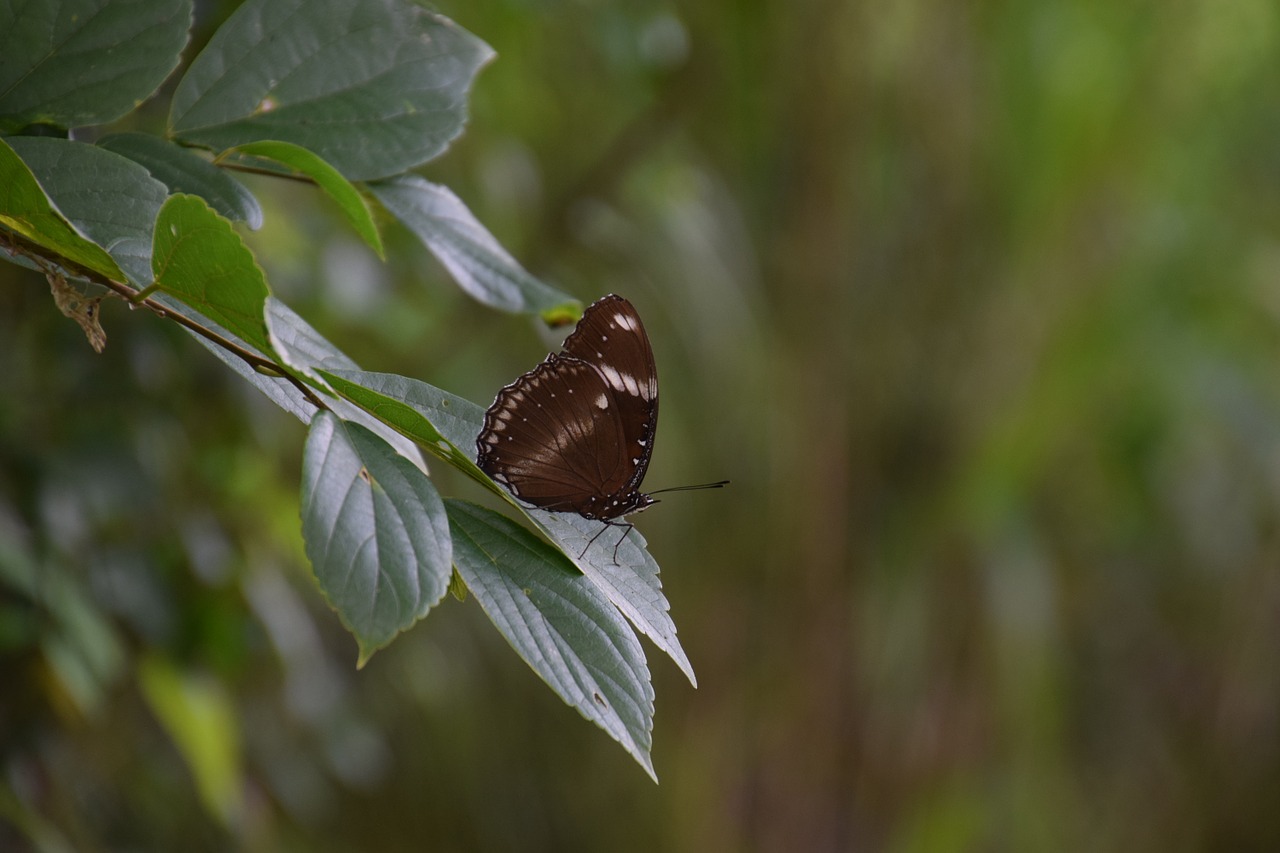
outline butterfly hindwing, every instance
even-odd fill
[[[594,515],[612,496],[626,488],[632,473],[620,437],[623,431],[604,382],[594,368],[578,360],[550,354],[542,364],[502,390],[487,414],[480,440],[480,466],[522,500],[548,509]]]

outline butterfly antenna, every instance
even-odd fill
[[[722,480],[715,482],[702,484],[670,487],[649,492],[650,495],[668,492],[681,491],[710,489],[723,487],[729,484],[730,480]]]

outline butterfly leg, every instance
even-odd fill
[[[618,548],[634,528],[634,525],[626,522],[620,523],[611,523],[610,526],[624,526],[626,529],[615,545],[613,559],[615,565],[619,565],[617,557]]]
[[[611,527],[625,527],[626,529],[622,536],[615,545],[613,559],[614,565],[618,565],[617,558],[618,549],[622,543],[634,528],[634,525],[627,522],[621,522],[610,520],[605,520],[600,530],[592,537],[579,555],[580,560],[594,543],[605,531]]]

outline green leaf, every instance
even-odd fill
[[[411,461],[426,473],[426,467],[417,444],[360,407],[340,397],[332,397],[330,388],[319,374],[325,368],[358,370],[358,366],[285,305],[273,299],[269,299],[267,313],[268,328],[273,347],[284,365],[295,376],[311,385],[313,389],[326,397],[326,405],[342,419],[357,422],[376,433],[395,448],[400,455]],[[303,398],[307,405],[314,413],[314,406]]]
[[[230,223],[216,213],[200,198],[192,195],[174,195],[164,204],[156,221],[154,249],[152,259],[156,287],[187,304],[264,353],[272,353],[264,313],[268,291],[263,274],[252,255]]]
[[[357,424],[342,421],[329,412],[319,412],[313,420],[305,448],[302,479],[302,528],[307,552],[324,595],[358,641],[360,667],[376,651],[421,618],[446,594],[451,574],[452,546],[444,505],[429,479],[376,435]]]
[[[188,37],[193,5],[191,0],[45,0],[11,2],[0,3],[0,132],[10,132],[32,123],[45,123],[63,127],[103,124],[123,116],[152,95],[177,64]]]
[[[241,154],[270,159],[283,164],[310,178],[335,201],[354,229],[377,254],[381,258],[385,258],[383,246],[368,205],[354,186],[327,162],[312,152],[292,143],[273,140],[266,140],[237,146],[234,150]]]
[[[244,185],[196,153],[154,135],[138,133],[120,133],[107,136],[98,141],[98,146],[130,159],[146,168],[152,177],[164,184],[171,193],[185,193],[200,196],[220,214],[230,220],[244,222],[253,230],[260,229],[263,219],[262,211],[256,199]]]
[[[334,368],[321,373],[334,390],[478,481],[525,514],[548,536],[636,627],[670,657],[696,687],[695,673],[678,639],[669,604],[662,591],[657,562],[646,552],[644,538],[634,529],[614,551],[622,532],[601,531],[605,525],[568,513],[551,513],[521,504],[474,465],[475,440],[483,424],[484,410],[474,403],[420,381],[396,375]],[[587,549],[587,542],[598,535],[593,544]]]
[[[650,754],[654,695],[647,666],[637,638],[615,608],[588,579],[575,572],[562,555],[504,516],[467,502],[446,500],[453,537],[457,570],[487,615],[516,651],[562,699],[617,740],[656,781]]]
[[[284,140],[311,150],[353,181],[395,175],[438,156],[461,131],[466,117],[465,99],[477,70],[494,55],[487,45],[446,19],[405,0],[248,0],[224,23],[190,67],[175,92],[170,119],[173,136],[220,150],[260,140]]]
[[[358,364],[329,341],[287,305],[272,297],[268,301],[267,316],[273,343],[286,354],[295,366],[309,370],[328,368],[348,370],[358,370]]]
[[[8,141],[31,169],[51,199],[74,225],[96,243],[107,250],[132,283],[143,287],[151,281],[151,263],[152,235],[156,216],[167,195],[164,185],[152,179],[146,169],[127,158],[88,144],[55,138],[33,137],[11,137]]]
[[[91,145],[62,139],[38,137],[10,137],[8,142],[27,164],[57,208],[83,233],[109,253],[131,282],[143,286],[151,280],[150,260],[152,233],[156,216],[167,194],[166,188],[150,177],[146,170],[131,160]]]
[[[463,290],[482,303],[505,311],[540,314],[549,323],[557,326],[581,316],[582,307],[579,301],[542,283],[519,265],[450,190],[415,176],[402,176],[368,185],[370,191],[398,219],[408,227],[443,264]]]
[[[470,454],[448,438],[436,425],[437,420],[452,427],[450,410],[472,405],[466,401],[424,383],[391,374],[381,374],[339,369],[321,370],[320,375],[335,392],[443,460],[484,484],[491,485],[496,494],[505,495],[475,464]],[[365,383],[376,385],[383,390],[375,390]],[[415,404],[406,403],[406,398],[414,398]]]
[[[266,300],[266,319],[273,352],[257,351],[264,358],[276,358],[283,371],[311,387],[340,418],[360,423],[378,434],[406,458],[425,471],[420,451],[415,443],[350,402],[330,396],[327,386],[312,377],[317,368],[328,366],[343,369],[358,370],[358,366],[285,304],[270,296]],[[277,373],[257,370],[234,352],[188,328],[195,339],[228,367],[262,392],[280,407],[309,425],[318,408],[291,379]],[[153,298],[171,312],[185,316],[235,345],[252,352],[257,348],[189,306],[162,293],[156,293]]]
[[[126,276],[109,253],[83,235],[58,209],[45,193],[35,175],[6,141],[0,138],[0,222],[34,243],[60,255],[73,263],[118,282],[125,282]]]
[[[197,788],[207,810],[230,826],[239,817],[243,800],[240,736],[234,704],[222,685],[211,677],[183,672],[157,656],[143,658],[138,668],[139,683],[147,702],[178,748],[195,778]]]
[[[282,376],[257,370],[233,352],[200,334],[188,329],[195,339],[228,367],[262,392],[285,411],[295,416],[305,424],[309,424],[318,409],[295,384]],[[252,351],[257,349],[185,304],[161,293],[153,297],[168,310],[184,315],[235,344]],[[273,297],[268,297],[266,310],[269,317],[279,325],[296,323],[310,328],[297,314]],[[334,359],[345,359],[345,363],[354,368],[354,364],[324,340]],[[266,358],[270,353],[258,353]]]
[[[678,639],[676,625],[670,615],[670,605],[662,591],[658,564],[646,549],[646,542],[637,527],[627,531],[615,528],[601,532],[602,524],[570,513],[557,513],[527,508],[526,512],[571,558],[583,573],[596,585],[636,628],[671,658],[696,688],[697,680],[692,666]]]
[[[408,434],[442,437],[453,446],[463,451],[469,461],[474,464],[475,439],[482,425],[484,410],[470,401],[416,379],[388,373],[370,372],[333,367],[326,370],[325,378],[341,380],[347,383],[340,392],[346,394],[354,385],[374,393],[373,403],[389,401],[406,407],[428,423],[426,427],[407,425]],[[386,414],[384,410],[375,405],[368,409],[375,415]],[[386,422],[396,425],[398,421],[393,418]],[[356,402],[366,402],[363,397]]]
[[[450,595],[460,602],[465,602],[468,594],[468,589],[456,570],[452,573],[448,589]]]

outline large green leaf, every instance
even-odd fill
[[[321,373],[334,390],[476,479],[526,514],[552,541],[557,543],[576,565],[639,630],[670,656],[695,686],[695,673],[680,643],[667,599],[661,589],[658,564],[647,552],[638,530],[632,530],[620,544],[621,531],[605,530],[601,522],[588,520],[572,514],[545,512],[519,503],[475,466],[475,439],[483,424],[483,409],[471,402],[420,381],[396,375],[334,368]]]
[[[286,305],[273,297],[267,296],[265,312],[269,336],[274,352],[256,351],[257,355],[270,359],[279,359],[283,371],[288,374],[259,370],[219,342],[188,328],[196,340],[233,371],[260,390],[271,400],[306,424],[310,424],[318,409],[315,403],[305,395],[297,383],[311,386],[311,390],[323,398],[324,404],[344,420],[358,422],[378,434],[402,455],[424,470],[426,466],[416,443],[349,401],[329,396],[323,383],[312,379],[316,370],[324,367],[358,370],[357,365]],[[163,293],[157,293],[152,297],[170,312],[182,315],[214,333],[221,340],[253,353],[257,348],[191,307]]]
[[[228,221],[217,214],[201,198],[190,195],[174,195],[164,204],[156,221],[154,249],[152,259],[156,287],[188,305],[265,354],[272,352],[265,320],[265,306],[268,290],[263,274],[252,254]]]
[[[89,239],[70,222],[47,196],[31,169],[5,140],[0,139],[0,222],[38,245],[48,249],[77,264],[115,281],[122,282],[127,278],[110,254]]]
[[[329,412],[319,412],[313,420],[305,448],[302,481],[302,525],[306,549],[322,591],[359,642],[359,664],[421,618],[445,595],[451,574],[452,546],[444,505],[427,476],[373,433],[357,424],[342,421]]]
[[[121,133],[107,136],[97,141],[99,146],[133,160],[147,169],[151,176],[165,185],[171,193],[186,193],[200,196],[220,214],[230,220],[244,222],[254,231],[261,227],[263,215],[257,200],[243,184],[193,151],[151,134],[135,133]]]
[[[276,161],[311,179],[333,200],[355,230],[380,257],[385,257],[381,240],[368,205],[356,188],[331,165],[311,151],[292,143],[275,140],[266,140],[237,146],[234,150],[238,153]]]
[[[451,499],[446,501],[453,537],[457,570],[486,613],[515,650],[562,699],[615,738],[656,781],[650,754],[654,695],[642,649],[630,627],[595,585],[574,570],[564,556],[506,517],[474,504]]]
[[[305,424],[309,424],[318,408],[306,397],[294,382],[279,374],[257,370],[233,351],[195,331],[187,329],[195,339],[228,367],[262,392],[285,411],[295,416]],[[186,304],[159,292],[152,297],[168,310],[186,317],[214,333],[221,339],[252,353],[257,349]],[[285,318],[279,325],[295,322],[306,327],[305,322],[293,311],[273,297],[268,297],[266,310],[269,317],[275,314]],[[334,357],[346,358],[329,344]],[[263,357],[270,357],[269,353],[257,352]],[[354,368],[354,363],[347,359],[345,363]]]
[[[323,368],[358,370],[356,363],[321,334],[288,306],[274,298],[269,298],[267,316],[274,347],[287,354],[292,365],[307,372]]]
[[[328,374],[372,392],[376,395],[374,402],[387,401],[397,403],[404,407],[395,409],[396,415],[403,415],[406,408],[428,424],[424,427],[408,424],[403,427],[408,431],[418,431],[426,435],[434,434],[444,438],[454,447],[461,450],[473,464],[475,457],[475,439],[482,425],[484,410],[468,400],[416,379],[393,374],[344,369],[336,367],[329,369]],[[369,410],[376,415],[381,416],[386,412],[374,404]],[[360,403],[365,406],[368,398],[361,398]],[[387,422],[400,426],[396,419]],[[339,393],[347,393],[345,386]]]
[[[62,139],[42,137],[10,137],[6,141],[28,166],[59,211],[82,233],[109,253],[131,282],[142,287],[151,281],[152,232],[157,214],[167,195],[165,186],[152,178],[145,168],[127,158],[91,145]]]
[[[524,270],[449,189],[410,175],[370,184],[369,190],[393,215],[406,225],[443,264],[465,292],[482,303],[506,311],[541,314],[549,323],[558,324],[573,320],[581,314],[581,302],[544,284]]]
[[[504,494],[475,464],[471,455],[448,438],[442,429],[448,429],[451,435],[459,435],[458,431],[450,429],[456,422],[451,410],[469,407],[469,402],[423,383],[391,374],[380,374],[339,369],[319,371],[321,376],[343,398],[428,450],[434,455],[468,474],[481,483],[492,486],[495,493]],[[416,404],[407,403],[406,397],[414,397]],[[367,386],[366,382],[378,386],[378,390]],[[393,393],[385,393],[382,389],[389,388]],[[441,430],[436,427],[437,421],[442,423]],[[429,398],[426,406],[421,404]]]
[[[284,140],[311,150],[353,181],[395,175],[439,155],[462,130],[466,113],[465,98],[477,70],[494,55],[487,45],[446,19],[405,0],[248,0],[227,20],[193,62],[175,92],[170,119],[171,132],[178,138],[220,150],[259,140]]]
[[[398,453],[426,472],[426,465],[416,443],[354,403],[329,393],[329,387],[319,374],[326,368],[358,370],[358,366],[344,353],[339,350],[287,306],[275,299],[268,298],[266,317],[273,348],[283,364],[293,376],[305,382],[324,397],[324,404],[343,420],[354,421],[373,431],[394,447]],[[305,401],[308,407],[315,409],[309,401]],[[310,416],[304,419],[310,423]]]
[[[663,592],[657,562],[646,550],[646,542],[637,527],[629,530],[617,527],[601,531],[601,522],[589,520],[571,513],[560,513],[524,508],[527,515],[544,530],[551,539],[559,544],[582,571],[637,628],[672,659],[696,688],[697,680],[692,666],[677,636],[677,628],[670,614],[670,605]]]
[[[192,14],[192,0],[11,0],[0,4],[0,132],[11,132],[31,123],[47,123],[62,127],[102,124],[119,118],[150,97],[177,64],[187,40]]]

